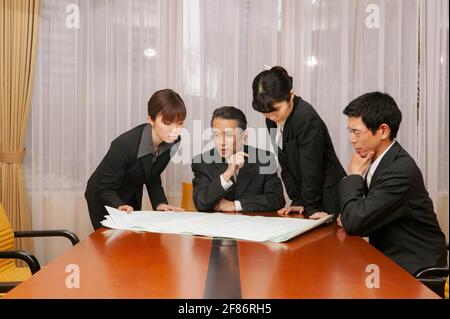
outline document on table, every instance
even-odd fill
[[[220,213],[184,212],[136,211],[128,214],[115,208],[105,206],[109,214],[105,216],[105,220],[102,221],[102,225],[106,227],[115,229],[180,234],[239,239],[243,240],[263,242],[265,241],[276,242],[283,242],[295,237],[312,229],[332,219],[332,215],[316,220],[293,218],[270,217],[226,214]]]

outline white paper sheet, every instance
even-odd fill
[[[228,238],[262,242],[266,241],[277,242],[283,242],[308,231],[332,219],[332,215],[316,220],[289,218],[271,217],[240,215],[234,215],[218,213],[184,212],[136,211],[128,214],[115,208],[105,206],[109,214],[105,216],[105,220],[102,222],[103,226],[115,229],[142,231],[161,233],[167,233]]]

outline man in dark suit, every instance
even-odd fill
[[[446,265],[446,250],[445,237],[440,228],[433,208],[433,204],[425,187],[422,175],[414,160],[395,139],[400,125],[402,115],[393,98],[378,91],[362,95],[350,103],[344,110],[344,114],[348,116],[348,128],[351,142],[356,152],[352,158],[349,167],[349,175],[340,182],[339,188],[341,208],[341,213],[337,223],[343,227],[348,235],[368,236],[371,244],[410,273],[415,274],[423,268]]]
[[[215,148],[197,156],[193,159],[192,168],[194,174],[193,185],[193,198],[196,208],[200,211],[224,211],[261,212],[268,211],[273,212],[285,206],[282,184],[277,174],[277,164],[274,155],[269,152],[245,145],[247,134],[246,128],[247,122],[244,113],[237,108],[226,106],[215,110],[212,117],[211,124]]]

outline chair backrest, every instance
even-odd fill
[[[0,250],[14,250],[14,233],[9,222],[4,209],[0,202]],[[15,268],[15,263],[14,259],[0,259],[0,273],[10,270]]]
[[[182,186],[181,207],[187,211],[196,211],[196,208],[193,201],[193,188],[192,183],[182,182]]]

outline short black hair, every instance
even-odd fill
[[[148,114],[154,121],[161,112],[163,121],[171,123],[182,121],[184,121],[186,117],[186,108],[184,103],[180,95],[171,89],[161,89],[163,90],[156,91],[150,98],[148,102]]]
[[[214,110],[211,121],[211,127],[213,126],[213,122],[215,118],[220,118],[230,120],[237,120],[238,124],[238,127],[244,131],[247,127],[247,120],[245,114],[239,109],[232,106],[223,106]]]
[[[361,117],[366,127],[370,129],[374,135],[380,126],[380,125],[384,123],[388,125],[391,131],[390,140],[396,138],[402,118],[402,114],[395,101],[389,94],[378,92],[371,92],[362,95],[350,102],[343,112],[343,113],[349,117]]]
[[[285,101],[290,102],[290,95],[293,85],[293,79],[283,67],[279,66],[275,66],[258,74],[253,81],[252,87],[253,93],[253,100],[252,105],[255,110],[262,113],[267,113],[276,111],[272,104]]]

